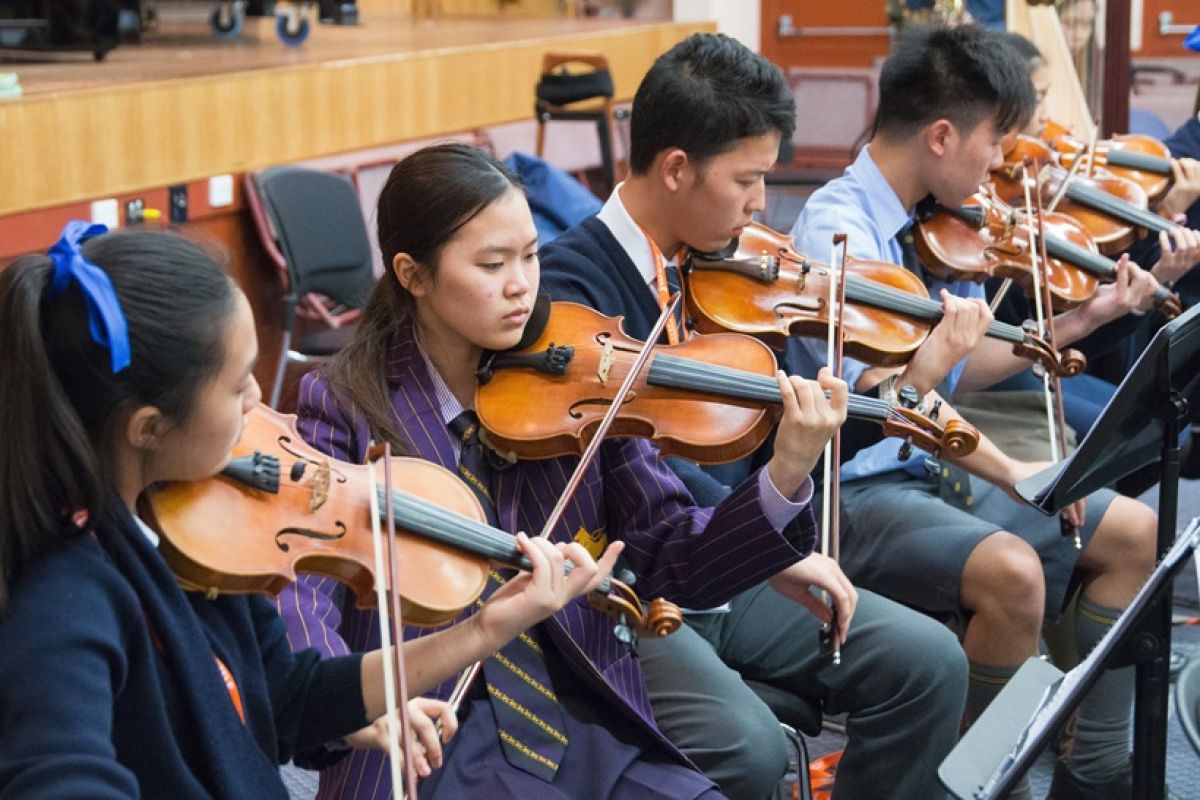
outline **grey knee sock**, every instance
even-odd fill
[[[969,660],[969,674],[964,727],[968,727],[976,721],[985,709],[1015,674],[1017,667],[1002,667],[982,664]],[[1027,775],[1021,778],[1008,795],[1009,800],[1032,800],[1032,789]]]
[[[1087,782],[1096,783],[1109,781],[1129,769],[1129,740],[1135,667],[1105,670],[1095,685],[1080,704],[1073,723],[1064,737],[1063,751],[1067,765],[1074,774]],[[1081,656],[1085,656],[1112,626],[1120,614],[1120,610],[1103,607],[1081,596],[1077,603],[1075,618],[1076,645]]]

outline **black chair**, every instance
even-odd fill
[[[542,74],[535,88],[535,119],[537,123],[535,154],[543,158],[546,123],[553,121],[590,121],[596,124],[602,163],[602,179],[606,184],[601,194],[605,195],[615,187],[617,179],[617,155],[614,137],[616,121],[625,119],[627,112],[622,109],[615,109],[613,104],[614,86],[607,58],[602,52],[548,52],[543,55]],[[567,65],[572,63],[589,67],[590,71],[569,73]]]
[[[246,175],[247,196],[262,240],[275,261],[283,289],[283,342],[269,404],[277,408],[289,359],[300,361],[332,355],[350,340],[358,316],[374,285],[370,245],[358,195],[350,179],[343,175],[294,166],[279,166]],[[292,341],[298,315],[325,323],[296,342]]]

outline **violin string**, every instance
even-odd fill
[[[420,496],[394,489],[392,494],[396,526],[427,539],[509,566],[529,571],[531,565],[527,558],[518,551],[512,535],[461,514]],[[279,492],[309,492],[308,486],[289,484],[280,484]],[[607,576],[595,590],[604,594],[611,588],[611,576]],[[381,505],[386,491],[380,486],[375,492]],[[567,573],[572,569],[569,561],[566,565]]]
[[[511,534],[463,515],[420,496],[398,491],[393,491],[393,503],[396,509],[396,524],[433,540],[441,542],[453,547],[462,547],[478,555],[505,565],[528,571],[532,567],[527,557],[520,553]],[[610,590],[612,576],[607,576],[595,591],[605,594]],[[565,565],[565,572],[570,573],[572,566],[569,561]],[[452,536],[462,536],[464,540],[454,540]],[[443,530],[451,532],[451,536],[442,535]],[[404,513],[400,512],[406,505],[410,509]]]
[[[648,377],[649,382],[679,388],[711,392],[720,395],[761,402],[781,403],[781,398],[778,385],[774,378],[738,369],[711,364],[668,354],[658,354],[652,361]],[[874,420],[888,419],[893,407],[885,401],[852,393],[848,399],[848,412],[856,418]]]
[[[1089,205],[1117,218],[1155,232],[1166,232],[1171,230],[1173,226],[1162,218],[1129,202],[1113,196],[1093,186],[1072,181],[1068,187],[1066,194],[1072,200]]]
[[[508,534],[416,495],[395,489],[392,494],[394,507],[394,516],[398,525],[425,537],[450,545],[472,550],[475,554],[487,557],[499,562],[511,564],[517,553],[512,537]],[[310,488],[301,484],[284,483],[279,486],[279,493],[290,492],[311,492]],[[380,488],[375,491],[381,505],[385,496],[384,489]]]
[[[1091,273],[1103,280],[1112,280],[1116,273],[1116,262],[1106,256],[1092,251],[1064,238],[1046,234],[1046,244],[1048,253],[1055,258],[1066,261]],[[1171,292],[1165,287],[1160,286],[1156,290],[1154,296],[1156,303],[1161,304],[1171,299]]]
[[[1106,160],[1109,165],[1139,170],[1165,176],[1171,176],[1171,165],[1169,160],[1158,156],[1119,148],[1114,149],[1110,148],[1106,154]]]
[[[1046,239],[1047,252],[1053,257],[1068,262],[1089,272],[1102,279],[1111,279],[1115,273],[1115,264],[1109,259],[1076,244],[1064,238],[1047,234]]]
[[[897,290],[892,290],[873,281],[855,276],[847,276],[847,298],[883,309],[912,316],[926,321],[935,322],[941,319],[943,312],[943,306],[935,300],[909,296]],[[1024,340],[1024,332],[1018,327],[1002,322],[995,321],[989,326],[988,333],[991,337],[1018,344]]]

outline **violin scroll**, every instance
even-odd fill
[[[594,608],[619,620],[616,632],[617,638],[632,644],[632,634],[642,637],[661,638],[675,632],[682,624],[682,611],[674,604],[662,598],[653,599],[644,613],[639,597],[630,586],[614,578],[609,580],[606,586],[591,593],[588,597],[589,604]]]
[[[957,419],[946,422],[942,451],[950,458],[961,458],[973,452],[977,446],[979,437],[978,431],[971,425],[962,420]]]
[[[1046,342],[1036,336],[1034,331],[1026,328],[1024,340],[1013,345],[1013,354],[1034,361],[1049,373],[1064,377],[1072,377],[1083,372],[1087,363],[1086,356],[1076,349],[1068,348],[1060,352],[1056,351]]]
[[[951,458],[962,458],[974,452],[979,442],[979,432],[975,427],[962,420],[951,420],[943,427],[930,418],[913,409],[906,408],[902,405],[897,405],[892,408],[888,419],[881,424],[887,436],[902,439],[930,453],[942,453]]]

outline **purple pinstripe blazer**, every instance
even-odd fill
[[[662,596],[689,608],[711,607],[726,601],[809,554],[815,541],[815,522],[808,506],[783,535],[765,518],[758,497],[758,475],[751,476],[714,509],[696,507],[681,481],[657,459],[655,446],[644,440],[629,438],[605,442],[553,534],[555,540],[570,541],[577,531],[605,529],[609,538],[626,542],[625,559],[637,577],[636,589],[643,598]],[[542,625],[579,679],[649,732],[674,756],[688,763],[655,726],[636,654],[612,635],[612,620],[578,597]],[[379,632],[375,613],[357,611],[350,596],[342,596],[333,580],[308,575],[282,593],[278,602],[294,648],[314,646],[328,656],[379,647]],[[416,454],[455,471],[457,461],[426,365],[416,343],[411,325],[403,326],[387,357],[387,380],[401,437],[410,441]],[[574,456],[540,461],[524,461],[495,476],[494,494],[501,527],[508,531],[539,532],[578,461]],[[370,436],[364,416],[340,403],[320,373],[305,376],[300,389],[299,428],[308,443],[338,459],[362,463]],[[319,798],[368,798],[388,796],[390,788],[382,753],[355,751],[325,772]],[[436,697],[448,697],[453,680],[439,686]],[[428,634],[428,629],[408,628],[406,638]]]

